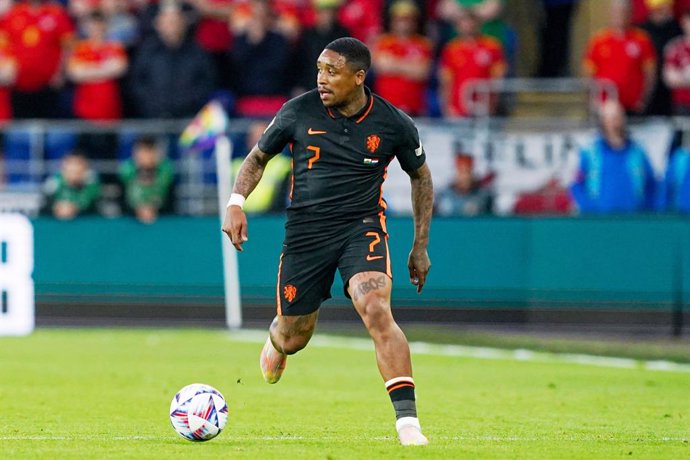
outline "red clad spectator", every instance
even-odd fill
[[[375,92],[382,96],[397,107],[414,116],[423,114],[425,107],[425,94],[430,71],[433,48],[432,43],[425,37],[416,33],[417,22],[419,14],[416,4],[409,0],[399,0],[391,5],[390,10],[391,21],[390,26],[390,32],[379,37],[375,42],[372,48],[372,63],[376,75]]]
[[[9,49],[6,40],[0,40],[0,122],[10,120],[12,117],[12,113],[10,93],[10,86],[14,83],[16,75],[17,67],[16,61]]]
[[[339,12],[339,20],[342,25],[352,32],[352,36],[368,44],[372,42],[381,32],[382,28],[382,22],[383,0],[351,0],[344,3]]]
[[[601,31],[590,40],[583,63],[583,69],[586,76],[609,81],[616,85],[620,102],[628,112],[641,113],[645,108],[656,80],[656,54],[648,34],[642,30],[631,26],[630,6],[627,0],[612,0],[611,9],[610,26]]]
[[[31,0],[18,2],[11,7],[0,22],[0,27],[7,35],[9,43],[18,63],[18,70],[12,98],[14,117],[19,118],[29,118],[54,117],[57,105],[57,93],[54,88],[61,86],[62,80],[61,65],[64,51],[71,43],[74,31],[73,25],[64,8],[59,4],[52,1]]]
[[[680,23],[683,30],[683,35],[675,39],[668,44],[665,49],[664,55],[663,76],[666,83],[671,90],[673,103],[673,113],[677,115],[681,115],[685,116],[690,115],[690,9],[688,9],[681,18]]]
[[[314,0],[273,0],[274,9],[280,14],[285,14],[290,15],[296,19],[302,27],[310,27],[314,25],[316,19],[315,15]]]
[[[187,0],[189,4],[193,6],[200,17],[195,29],[195,38],[198,45],[207,52],[212,59],[219,81],[219,86],[229,89],[231,85],[232,73],[232,65],[228,53],[232,47],[233,37],[230,27],[230,20],[235,1],[231,0]]]
[[[308,27],[314,25],[315,15],[310,0],[272,0],[272,7],[277,16],[276,21],[276,29],[294,43],[298,39],[301,31],[304,27]]]
[[[571,214],[574,208],[574,204],[569,190],[561,185],[558,179],[553,178],[549,180],[544,186],[535,191],[523,193],[519,195],[514,205],[513,212],[519,215],[552,215]]]
[[[632,24],[640,24],[646,21],[648,18],[650,8],[654,8],[659,3],[663,2],[663,0],[632,0]],[[675,0],[673,7],[675,17],[680,20],[685,10],[690,9],[690,0]]]
[[[188,0],[188,3],[192,5],[199,15],[201,16],[196,27],[196,33],[195,37],[198,44],[205,50],[211,53],[227,53],[231,47],[232,39],[232,35],[229,26],[229,21],[230,15],[233,9],[234,0]]]
[[[104,16],[97,11],[84,18],[84,28],[87,38],[76,43],[74,50],[67,63],[67,73],[69,78],[76,83],[74,98],[74,112],[77,117],[90,120],[114,120],[122,118],[122,107],[118,79],[127,71],[127,57],[123,47],[119,42],[106,41],[107,24]]]
[[[252,19],[253,10],[257,8],[267,8],[270,12],[272,26],[272,30],[280,34],[292,42],[296,42],[303,26],[313,24],[315,16],[310,0],[235,0],[230,19],[230,28],[235,35],[243,33],[249,25]],[[264,7],[259,5],[264,3]]]
[[[461,117],[473,115],[464,102],[467,96],[468,85],[479,80],[504,77],[507,67],[502,48],[499,41],[492,37],[481,35],[479,31],[479,22],[474,13],[468,10],[459,10],[456,19],[456,27],[460,36],[447,44],[442,51],[440,64],[441,104],[444,116],[451,117]],[[475,95],[470,96],[476,99]]]

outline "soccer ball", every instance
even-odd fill
[[[224,397],[219,391],[208,385],[196,383],[185,386],[177,393],[172,400],[169,413],[171,423],[176,432],[186,439],[193,441],[207,441],[217,436],[226,425],[228,414],[228,408]]]

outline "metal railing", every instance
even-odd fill
[[[216,164],[212,152],[187,154],[177,147],[179,133],[187,124],[187,120],[126,121],[110,125],[94,125],[86,122],[36,120],[6,124],[0,128],[3,150],[0,155],[0,182],[0,211],[21,211],[34,216],[41,206],[41,186],[46,178],[58,169],[60,153],[68,148],[54,139],[65,133],[73,144],[83,133],[114,133],[118,158],[92,160],[92,166],[98,173],[114,175],[121,161],[129,155],[128,148],[139,135],[153,135],[159,138],[162,146],[170,155],[176,168],[175,213],[185,215],[207,215],[217,212]],[[488,117],[453,120],[433,119],[416,119],[436,185],[441,187],[453,178],[453,155],[461,150],[474,156],[479,174],[499,171],[496,194],[521,193],[547,176],[568,177],[577,159],[579,149],[595,130],[591,119],[566,119],[552,118],[532,119]],[[389,176],[384,190],[392,212],[409,213],[409,178],[397,167],[389,169]],[[248,151],[243,138],[254,120],[233,118],[229,125],[229,135],[235,144],[235,157],[242,156]],[[663,132],[680,131],[686,144],[690,144],[690,117],[658,120],[664,127]],[[668,135],[661,136],[662,130],[654,127],[651,119],[642,120],[649,138],[651,132],[657,151],[653,156],[660,159],[666,155]],[[19,156],[12,152],[12,136],[24,136]],[[116,215],[117,211],[105,211],[105,215]]]
[[[587,105],[582,109],[590,115],[595,113],[598,102],[603,98],[616,100],[618,96],[617,86],[609,80],[593,79],[561,78],[546,79],[509,78],[505,79],[479,79],[468,82],[460,95],[463,106],[467,108],[470,114],[477,117],[491,117],[495,98],[524,93],[559,94],[582,94],[586,97]]]
[[[139,136],[153,136],[158,139],[160,147],[174,163],[176,172],[175,201],[175,213],[197,215],[215,212],[216,183],[214,158],[211,151],[194,154],[185,153],[178,145],[178,137],[190,120],[127,120],[110,124],[95,124],[82,121],[36,120],[6,123],[0,129],[0,211],[19,210],[34,216],[41,206],[41,186],[47,178],[59,170],[61,156],[80,146],[80,139],[85,135],[110,135],[115,143],[111,150],[111,157],[104,157],[101,152],[84,152],[90,159],[91,166],[98,174],[115,176],[121,163],[131,155],[131,147]],[[253,121],[248,119],[238,119],[232,121],[227,134],[237,140],[241,139]],[[107,199],[112,188],[103,187]],[[239,147],[239,153],[243,153],[245,149]]]

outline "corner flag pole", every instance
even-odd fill
[[[221,233],[222,245],[226,323],[230,329],[239,329],[242,324],[242,320],[237,253],[226,234]],[[218,191],[219,220],[222,226],[225,216],[226,204],[231,194],[232,186],[231,162],[232,152],[232,144],[226,135],[219,135],[215,144],[215,151]]]

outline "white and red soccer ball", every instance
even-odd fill
[[[208,385],[195,383],[185,386],[175,395],[171,402],[169,414],[172,425],[176,432],[186,439],[193,441],[207,441],[217,436],[226,425],[228,414],[228,408],[224,397],[219,391]]]

